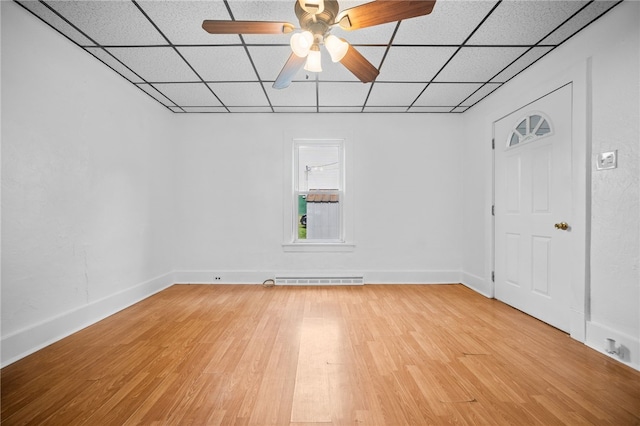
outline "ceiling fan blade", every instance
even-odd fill
[[[292,32],[295,28],[293,24],[285,22],[259,21],[233,21],[211,20],[204,20],[202,24],[202,28],[209,33],[214,34],[284,34]]]
[[[359,52],[353,46],[349,45],[347,52],[340,62],[342,64],[360,80],[364,83],[373,82],[377,77],[380,71],[374,66]]]
[[[272,86],[275,89],[282,89],[287,88],[290,84],[294,76],[305,63],[307,58],[303,57],[300,57],[293,53],[291,54]]]
[[[336,21],[343,30],[353,30],[416,17],[431,13],[436,2],[435,0],[410,1],[402,0],[379,0],[344,10],[337,16]]]

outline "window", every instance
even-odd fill
[[[300,247],[317,250],[320,246],[331,252],[334,248],[341,252],[344,247],[352,247],[346,242],[349,234],[346,217],[348,217],[348,200],[346,196],[346,152],[344,139],[294,139],[291,151],[290,171],[291,181],[287,186],[288,195],[284,199],[289,201],[285,207],[285,249],[296,251]]]
[[[545,116],[540,113],[534,113],[520,120],[509,136],[508,141],[508,147],[512,147],[523,143],[532,141],[552,134],[552,130],[550,126],[549,121]]]
[[[341,222],[341,205],[340,201],[343,188],[343,144],[341,140],[331,141],[295,141],[294,146],[294,164],[295,176],[294,189],[297,211],[295,216],[297,232],[296,241],[338,242],[342,241]]]

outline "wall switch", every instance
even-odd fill
[[[615,151],[605,152],[598,154],[596,161],[596,170],[604,170],[617,168],[617,150],[613,150]]]

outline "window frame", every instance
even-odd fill
[[[352,184],[351,180],[352,158],[351,148],[345,137],[307,138],[297,137],[285,138],[284,161],[285,175],[283,205],[283,241],[282,245],[284,251],[303,252],[325,251],[330,252],[353,251],[355,247],[353,240],[353,215],[351,189]],[[339,226],[339,238],[335,240],[306,240],[298,238],[298,194],[303,191],[298,191],[298,148],[313,145],[340,146],[341,174],[342,188],[339,188],[340,199],[339,204],[340,221]]]

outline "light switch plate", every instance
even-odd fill
[[[598,154],[596,161],[596,170],[604,170],[617,168],[617,150],[605,152]]]

